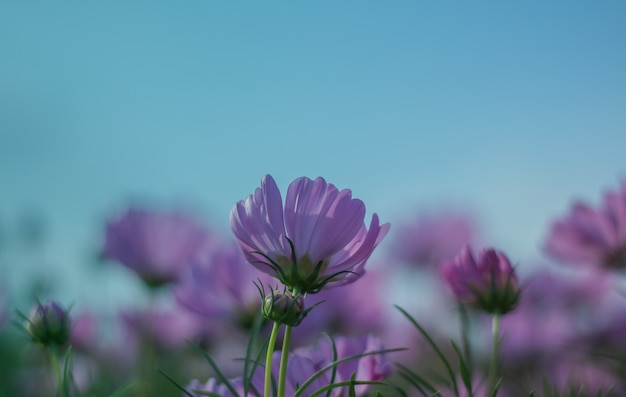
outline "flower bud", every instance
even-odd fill
[[[467,245],[453,260],[442,264],[442,272],[452,291],[459,301],[479,308],[489,313],[505,314],[514,308],[519,298],[520,290],[518,279],[507,257],[501,252],[491,248],[481,250],[476,261]]]
[[[68,342],[70,335],[70,319],[68,311],[56,302],[51,301],[43,304],[39,303],[31,312],[26,325],[26,330],[33,342],[41,344],[45,346],[56,345],[63,345]]]
[[[309,311],[304,309],[304,298],[299,294],[296,298],[288,291],[283,292],[273,291],[273,293],[264,297],[262,311],[265,318],[272,320],[276,322],[292,326],[296,326],[299,325]]]

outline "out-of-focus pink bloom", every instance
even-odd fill
[[[503,336],[501,347],[503,357],[507,357],[512,365],[524,365],[527,361],[543,356],[555,356],[573,346],[580,351],[588,333],[594,334],[607,323],[605,310],[607,303],[614,306],[611,302],[618,299],[611,287],[611,280],[605,272],[590,272],[571,274],[542,270],[529,277],[524,283],[524,291],[515,310],[503,318],[501,323]]]
[[[485,248],[480,251],[476,261],[467,245],[452,261],[444,261],[441,266],[442,273],[456,297],[459,301],[479,308],[487,312],[503,314],[513,309],[518,300],[520,290],[517,277],[508,259],[502,252],[489,248]]]
[[[560,357],[560,359],[553,362],[554,366],[542,365],[544,369],[547,367],[547,377],[557,388],[565,393],[570,390],[581,391],[586,395],[592,396],[596,395],[599,390],[606,392],[612,390],[610,395],[623,396],[626,391],[624,381],[611,372],[609,368],[605,368],[599,363],[590,362],[588,358],[578,357]]]
[[[280,192],[274,180],[269,174],[263,178],[262,186],[246,199],[237,203],[231,212],[230,223],[236,239],[247,260],[259,269],[280,280],[284,285],[301,293],[315,293],[327,286],[337,286],[353,282],[363,274],[366,261],[387,232],[389,225],[379,225],[378,215],[374,214],[368,230],[364,224],[365,206],[362,201],[352,198],[351,191],[347,189],[341,191],[321,178],[312,179],[301,177],[292,182],[288,188],[284,208]]]
[[[626,181],[622,183],[620,191],[610,191],[605,194],[603,202],[597,209],[581,202],[574,204],[568,216],[553,223],[546,244],[546,251],[553,257],[568,263],[597,266],[610,269],[621,269],[626,268]]]
[[[259,282],[263,285],[269,285],[273,279],[268,275],[249,265],[238,248],[233,244],[219,244],[211,248],[210,252],[194,262],[183,275],[180,282],[173,288],[178,302],[184,307],[211,319],[245,328],[249,327],[261,307],[261,299],[258,291],[254,284]]]
[[[209,233],[192,218],[179,212],[160,212],[148,209],[130,208],[119,216],[109,221],[106,227],[104,245],[102,254],[105,259],[114,260],[136,272],[148,286],[157,286],[176,281],[186,266],[190,265],[210,242]]]
[[[307,343],[317,338],[322,332],[352,336],[369,333],[378,334],[383,333],[383,328],[388,322],[384,320],[387,313],[385,282],[385,273],[375,270],[366,272],[357,282],[345,286],[340,289],[326,289],[317,294],[307,297],[307,306],[312,307],[319,302],[323,302],[311,310],[304,321],[299,325],[298,330],[292,337],[297,344]]]
[[[295,353],[289,353],[288,362],[285,395],[293,396],[298,388],[302,386],[318,369],[313,361],[308,357]],[[319,389],[326,386],[330,383],[329,375],[325,373],[321,376],[317,378],[308,386],[304,390],[302,395],[307,396]],[[273,374],[279,374],[280,364],[280,356],[281,352],[275,352],[272,361],[272,368]]]
[[[121,314],[121,318],[129,333],[127,341],[133,343],[137,343],[137,348],[140,340],[144,338],[150,341],[154,346],[164,350],[173,350],[180,349],[185,346],[188,340],[199,341],[206,336],[208,329],[206,322],[198,316],[191,313],[179,310],[172,311],[158,310],[143,310],[145,311],[125,312]]]
[[[94,351],[98,342],[98,326],[96,317],[91,313],[83,313],[79,315],[73,316],[72,327],[70,342],[73,349],[86,352]]]
[[[356,380],[377,382],[383,380],[391,374],[392,366],[387,360],[385,353],[367,355],[340,363],[336,367],[337,372],[335,382],[349,381],[353,373],[356,374]],[[380,339],[371,335],[363,335],[351,338],[339,336],[334,338],[338,361],[350,356],[383,350],[384,347]],[[330,340],[326,338],[320,340],[317,346],[296,349],[295,354],[309,358],[314,364],[315,370],[319,370],[333,362],[333,349]],[[334,390],[332,395],[336,397],[347,396],[348,387],[343,387]],[[369,389],[371,385],[358,385],[355,389],[358,395],[362,395]]]
[[[418,217],[413,222],[400,225],[393,234],[394,244],[392,244],[391,255],[393,259],[412,266],[425,266],[436,267],[444,260],[452,259],[464,246],[474,242],[475,226],[469,216],[463,214],[450,212],[425,214]]]

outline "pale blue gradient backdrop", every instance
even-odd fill
[[[113,301],[129,285],[125,274],[114,281],[93,282],[93,266],[86,263],[97,247],[103,218],[132,199],[141,198],[167,205],[182,203],[192,205],[224,232],[232,205],[254,190],[265,173],[272,173],[283,189],[295,176],[322,176],[342,189],[348,187],[385,221],[401,220],[405,211],[451,204],[476,210],[481,219],[486,240],[506,250],[515,262],[530,263],[541,257],[539,248],[550,218],[563,214],[576,196],[597,202],[603,189],[615,187],[626,171],[626,9],[624,1],[573,1],[459,2],[397,1],[221,2],[204,0],[175,2],[147,1],[0,2],[0,226],[8,236],[18,214],[33,208],[45,216],[49,234],[38,265],[16,265],[4,254],[3,281],[14,291],[28,272],[39,272],[67,287],[61,294],[67,300],[101,300],[103,292]]]

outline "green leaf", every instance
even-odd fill
[[[393,306],[400,311],[419,331],[425,338],[429,344],[433,349],[444,365],[449,375],[452,382],[453,389],[455,396],[459,396],[458,387],[456,381],[456,377],[452,369],[450,364],[437,345],[432,338],[418,322],[407,312],[398,305]]]
[[[219,394],[214,392],[198,390],[192,390],[194,393],[205,396],[216,397],[223,397]]]
[[[337,361],[338,355],[338,354],[335,341],[333,337],[329,334],[325,334],[325,336],[330,339],[332,350],[333,355],[332,360],[333,362]],[[337,366],[332,367],[331,377],[329,383],[331,384],[335,382],[337,370]],[[328,390],[326,397],[331,397],[331,390]]]
[[[356,385],[387,385],[383,382],[371,381],[345,381],[343,382],[339,382],[325,386],[319,389],[312,393],[309,397],[316,397],[323,393],[336,388],[347,386],[352,388]]]
[[[127,393],[129,391],[136,387],[137,383],[138,382],[132,381],[123,386],[122,386],[114,391],[110,396],[111,397],[121,397]],[[184,388],[183,391],[185,391]]]
[[[400,375],[411,383],[423,393],[421,394],[427,395],[421,387],[422,386],[427,389],[431,393],[435,393],[437,390],[437,388],[425,379],[408,368],[400,363],[396,363],[396,365],[400,370]]]
[[[195,397],[181,385],[171,377],[163,371],[159,369],[157,369],[157,371],[167,378],[169,381],[181,391],[189,397]]]
[[[293,397],[299,397],[303,393],[304,389],[310,385],[313,381],[319,377],[326,371],[344,362],[345,362],[363,357],[372,355],[388,353],[407,350],[405,348],[395,348],[391,349],[385,349],[370,351],[353,355],[348,356],[336,361],[326,365],[312,375],[304,382],[300,386],[296,392]]]
[[[65,397],[70,397],[70,391],[71,377],[70,363],[71,359],[71,346],[69,346],[66,353],[64,362],[63,383],[62,387],[63,393]]]
[[[199,346],[191,341],[187,342],[194,347],[198,352],[200,352],[210,365],[215,372],[216,376],[220,382],[224,384],[234,396],[240,396],[236,390],[228,380],[219,369],[218,367],[206,351],[205,351]]]
[[[250,358],[252,354],[253,346],[255,342],[258,337],[263,321],[263,316],[261,311],[259,311],[256,316],[252,327],[246,350],[246,354],[244,364],[244,375],[243,379],[244,395],[247,396],[251,384],[251,380],[258,365],[258,361],[256,360],[252,363],[254,364],[251,370],[249,368],[249,364]]]
[[[473,397],[473,391],[471,381],[471,377],[469,369],[467,365],[459,348],[454,341],[450,341],[457,355],[459,360],[459,369],[461,377],[468,393],[468,397]]]
[[[350,379],[349,393],[349,397],[356,397],[355,382],[356,374],[357,373],[353,372]]]

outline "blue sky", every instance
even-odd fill
[[[471,208],[479,213],[488,239],[521,260],[540,257],[538,248],[550,218],[563,214],[576,196],[597,203],[603,190],[614,187],[626,174],[626,23],[626,4],[620,1],[414,2],[349,1],[343,2],[222,2],[204,1],[1,2],[0,10],[0,227],[9,231],[19,214],[35,208],[50,225],[44,253],[46,268],[31,267],[71,286],[69,295],[96,299],[83,280],[90,274],[83,263],[97,244],[103,217],[138,197],[167,205],[187,203],[205,214],[217,227],[226,231],[229,209],[258,185],[263,175],[270,172],[284,189],[296,176],[322,176],[339,187],[350,189],[385,220],[399,220],[409,211],[448,204]],[[5,259],[0,267],[12,285],[25,273]]]

